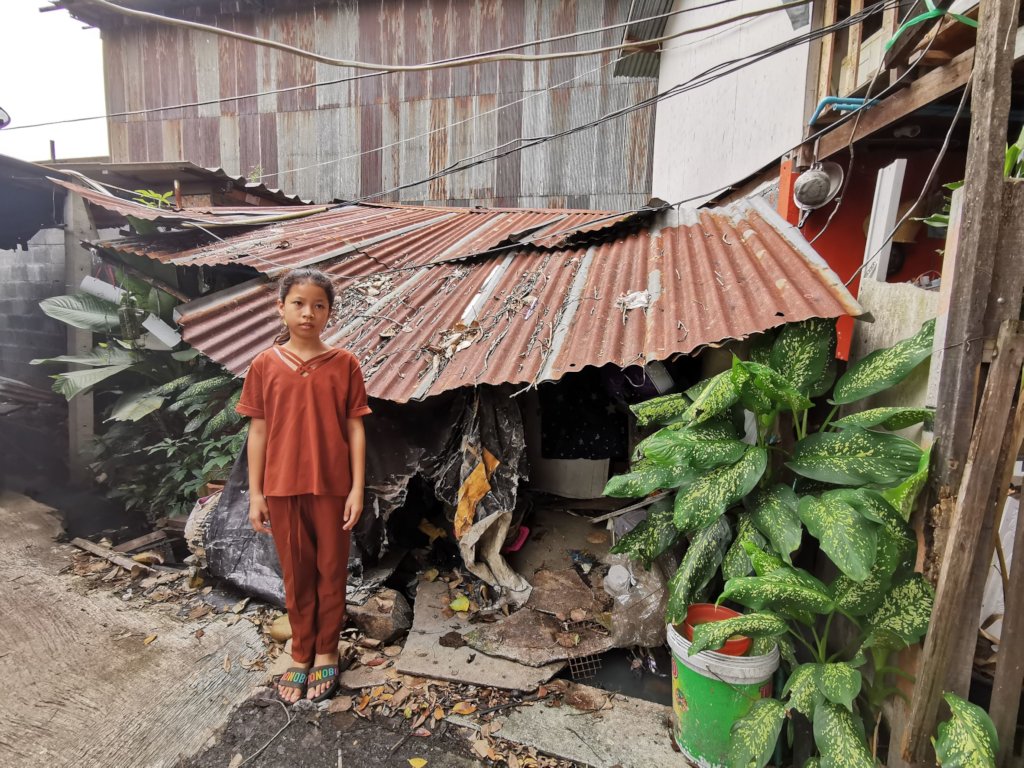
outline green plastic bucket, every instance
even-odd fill
[[[706,651],[688,657],[690,642],[670,624],[667,628],[668,641],[672,652],[674,729],[674,738],[682,753],[692,764],[705,768],[719,768],[727,764],[731,729],[734,722],[745,715],[757,699],[771,696],[773,676],[779,665],[778,648],[763,656],[732,656]]]

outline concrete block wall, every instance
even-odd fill
[[[16,379],[43,389],[48,389],[52,383],[50,375],[63,369],[56,366],[30,366],[31,359],[60,355],[66,352],[66,330],[63,324],[46,316],[38,306],[43,298],[65,294],[64,232],[60,229],[41,230],[29,243],[29,250],[0,251],[0,376]]]

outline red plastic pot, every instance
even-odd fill
[[[728,608],[709,603],[697,603],[689,606],[683,627],[684,635],[688,641],[693,642],[693,628],[697,625],[739,617],[741,614]],[[718,653],[733,656],[743,656],[748,652],[752,643],[751,638],[744,636],[734,636],[728,640],[721,649],[711,649]]]

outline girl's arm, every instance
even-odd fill
[[[249,467],[249,490],[250,494],[249,519],[255,531],[262,533],[271,533],[269,526],[269,511],[263,491],[263,482],[266,457],[266,420],[261,418],[252,418],[249,429],[247,454]]]
[[[349,531],[353,529],[362,514],[365,482],[365,431],[362,417],[354,417],[346,420],[352,488],[346,500],[343,516],[343,530]]]

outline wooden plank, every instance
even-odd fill
[[[976,614],[975,606],[966,604],[964,598],[971,580],[985,518],[991,514],[990,500],[994,483],[1000,478],[997,463],[1004,441],[1024,358],[1024,325],[1018,321],[1007,321],[1000,331],[997,356],[987,381],[954,514],[949,539],[957,545],[948,549],[942,562],[929,632],[925,641],[923,656],[912,699],[909,725],[902,750],[907,761],[918,763],[930,762],[930,738],[935,729],[941,694],[946,687],[947,673],[957,646],[957,633],[949,630],[959,625],[967,625],[976,633],[974,622],[963,619]],[[967,691],[957,691],[966,697]]]
[[[113,547],[112,550],[118,553],[130,553],[169,541],[171,539],[164,530],[158,530],[130,540]]]
[[[886,52],[883,65],[887,68],[906,63],[910,54],[924,37],[933,27],[937,21],[941,21],[943,17],[939,17],[939,19],[915,25],[905,30],[890,50]],[[925,0],[917,0],[904,17],[908,19],[927,10]],[[946,9],[952,5],[953,0],[935,0],[934,7]]]
[[[849,28],[846,57],[850,71],[849,83],[851,92],[858,89],[860,52],[863,36],[863,24],[856,24]],[[852,16],[862,11],[864,7],[864,0],[850,0],[850,15]],[[848,94],[840,93],[841,97]]]
[[[1024,294],[1024,220],[1020,217],[1024,208],[1024,180],[1008,180],[1003,182],[1002,210],[999,228],[999,241],[993,266],[992,293],[986,307],[984,328],[986,336],[994,336],[1004,320],[1019,318]]]
[[[74,538],[70,543],[75,546],[123,568],[131,573],[141,572],[152,573],[154,568],[137,562],[112,550],[100,546],[90,541],[80,538]]]
[[[821,48],[819,74],[817,92],[819,101],[827,96],[832,95],[832,75],[835,50],[835,31],[824,37],[821,42]],[[827,0],[822,24],[823,28],[830,26],[837,21],[837,14],[838,0]]]

